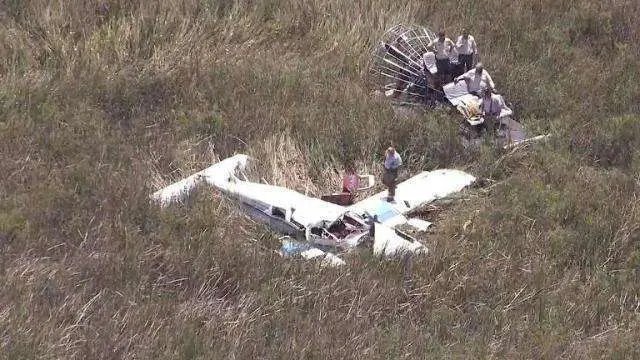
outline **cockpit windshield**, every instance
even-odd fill
[[[383,223],[396,216],[402,214],[392,206],[392,205],[385,201],[379,201],[375,207],[375,211],[371,215],[377,216],[378,222]]]

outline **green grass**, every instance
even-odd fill
[[[639,358],[640,250],[640,119],[637,50],[640,33],[638,5],[630,1],[462,1],[447,3],[428,1],[350,3],[332,0],[212,1],[29,1],[0,3],[0,293],[0,352],[3,358],[167,358],[202,359],[233,358]],[[465,200],[444,208],[436,232],[422,239],[431,252],[413,263],[411,283],[405,283],[401,262],[381,262],[366,253],[351,255],[346,270],[324,269],[313,263],[280,258],[274,251],[278,242],[265,226],[251,222],[211,189],[200,189],[187,204],[161,210],[149,204],[148,195],[159,187],[239,151],[263,160],[256,173],[269,181],[315,195],[336,190],[344,162],[353,161],[359,170],[379,174],[382,152],[390,140],[396,141],[410,172],[446,167],[462,168],[487,179],[488,187],[468,191]],[[370,51],[386,29],[399,22],[446,28],[452,36],[468,25],[478,41],[484,63],[523,124],[534,133],[552,132],[552,140],[521,152],[505,152],[488,144],[469,151],[458,141],[456,117],[446,111],[395,114],[389,104],[373,97],[366,85]]]

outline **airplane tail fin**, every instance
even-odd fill
[[[163,206],[165,206],[173,202],[183,200],[201,181],[221,189],[225,189],[229,183],[238,179],[235,174],[237,170],[242,170],[246,166],[248,159],[248,155],[239,154],[234,156],[227,158],[203,170],[170,185],[155,192],[151,195],[151,199]]]

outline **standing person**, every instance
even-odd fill
[[[437,72],[440,79],[441,83],[445,81],[446,77],[450,74],[450,55],[454,49],[455,45],[451,39],[447,38],[444,30],[440,30],[438,34],[438,39],[435,39],[427,45],[427,49],[435,51],[436,64]]]
[[[463,65],[464,71],[465,73],[473,68],[474,56],[477,56],[477,45],[475,40],[473,36],[469,34],[468,29],[464,28],[462,31],[462,35],[457,38],[456,47],[458,54],[459,63]]]
[[[343,179],[343,190],[342,188],[343,193],[348,193],[352,194],[358,189],[359,185],[359,179],[354,168],[352,164],[348,164],[345,168],[345,173]]]
[[[402,159],[392,145],[385,151],[384,170],[383,176],[382,183],[388,187],[388,196],[387,201],[392,202],[394,201],[396,185],[399,169],[402,164]]]

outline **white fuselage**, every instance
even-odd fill
[[[368,234],[370,226],[361,216],[349,212],[347,208],[315,198],[308,197],[293,190],[278,186],[251,182],[239,179],[237,173],[243,171],[249,158],[245,155],[235,155],[163,189],[153,194],[153,198],[165,204],[184,196],[200,182],[205,182],[215,187],[228,196],[239,201],[242,207],[252,218],[266,223],[275,230],[287,235],[303,238],[312,243],[343,248],[351,248],[357,246],[363,237]]]

